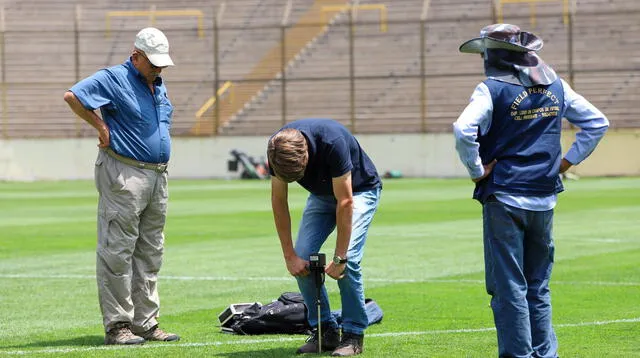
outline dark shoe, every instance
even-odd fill
[[[342,339],[338,347],[332,352],[331,356],[351,356],[361,354],[363,351],[363,341],[364,335],[360,335],[352,333],[347,332],[343,332]]]
[[[126,323],[118,323],[106,333],[104,341],[106,345],[130,345],[143,344],[145,341],[145,339],[132,333],[130,329],[130,325]]]
[[[322,329],[322,351],[329,352],[327,351],[332,351],[339,345],[340,341],[340,334],[339,329],[330,327],[325,329],[323,324]],[[306,343],[297,350],[296,354],[314,353],[318,353],[318,346],[319,336],[317,330],[314,330],[311,336],[307,339]]]
[[[156,325],[150,329],[139,335],[145,340],[148,341],[177,341],[181,338],[177,334],[169,333],[162,330]]]

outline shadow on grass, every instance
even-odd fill
[[[243,351],[220,353],[215,354],[216,357],[235,358],[271,358],[294,357],[301,357],[295,354],[295,348],[287,347],[281,348],[259,349]],[[329,356],[331,352],[327,352],[322,356]]]
[[[50,340],[45,340],[32,342],[27,344],[8,346],[3,346],[0,348],[11,348],[15,349],[22,348],[35,348],[50,347],[73,346],[99,346],[104,345],[104,336],[100,335],[88,335],[86,336],[82,336],[74,337],[66,339]]]

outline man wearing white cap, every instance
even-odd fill
[[[162,262],[168,193],[167,170],[171,147],[170,130],[173,108],[168,98],[163,79],[159,76],[163,69],[174,64],[169,55],[169,43],[164,34],[156,28],[144,28],[137,34],[130,58],[122,64],[101,70],[77,83],[64,95],[64,99],[74,112],[97,130],[99,151],[95,166],[95,182],[99,194],[98,215],[97,267],[96,272],[100,305],[105,329],[105,344],[141,344],[147,341],[178,341],[179,336],[165,332],[158,327],[159,305],[157,278]],[[100,108],[101,117],[96,113]]]
[[[587,158],[596,147],[608,128],[609,121],[597,108],[576,92],[563,80],[535,53],[543,47],[542,39],[511,24],[493,24],[482,29],[479,36],[460,45],[460,52],[482,54],[487,79],[477,86],[468,105],[454,124],[456,148],[475,185],[473,197],[482,204],[486,290],[491,296],[491,303],[497,334],[499,357],[528,358],[558,358],[558,343],[552,324],[551,296],[549,286],[554,257],[554,242],[552,236],[552,226],[557,194],[564,190],[560,175]],[[579,128],[575,141],[563,157],[561,148],[562,117]]]

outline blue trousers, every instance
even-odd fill
[[[353,207],[352,232],[347,254],[348,261],[345,268],[345,276],[337,281],[340,290],[342,309],[342,331],[357,334],[363,334],[368,325],[368,319],[365,308],[365,301],[361,265],[368,230],[378,206],[381,190],[377,188],[372,190],[353,194]],[[308,261],[311,253],[318,253],[322,246],[336,226],[336,199],[332,196],[319,196],[311,194],[306,203],[303,213],[295,246],[296,255]],[[312,274],[304,277],[296,277],[300,291],[308,308],[309,315],[308,320],[311,327],[316,327],[318,321],[316,284]],[[326,288],[322,285],[320,294],[321,310],[321,321],[323,325],[323,329],[329,326],[337,327],[337,322],[332,315]],[[327,261],[331,260],[333,256],[332,249],[327,255]]]
[[[554,257],[554,245],[552,237],[553,210],[545,211],[533,211],[516,208],[502,203],[492,197],[483,206],[483,221],[486,289],[491,298],[491,302],[497,334],[499,357],[525,358],[523,357],[552,358],[557,357],[558,343],[552,324],[552,311],[549,284]]]

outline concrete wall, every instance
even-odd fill
[[[97,151],[97,139],[80,139],[0,140],[0,179],[21,181],[93,179],[93,164]],[[407,177],[467,177],[466,171],[459,162],[454,146],[453,134],[358,135],[358,139],[376,164],[381,174],[389,170],[399,170]],[[254,157],[265,156],[267,137],[219,137],[215,138],[174,138],[169,172],[172,178],[237,178],[239,173],[227,172],[227,160],[231,158],[229,152],[233,149],[239,149]],[[571,171],[582,176],[640,176],[640,146],[640,130],[610,130],[591,157]],[[566,130],[563,140],[565,151],[573,140],[573,132]]]
[[[599,145],[589,158],[579,165],[569,170],[581,176],[640,176],[640,139],[640,129],[632,130],[609,130]],[[563,134],[563,147],[566,151],[574,140],[574,132],[566,131]]]

